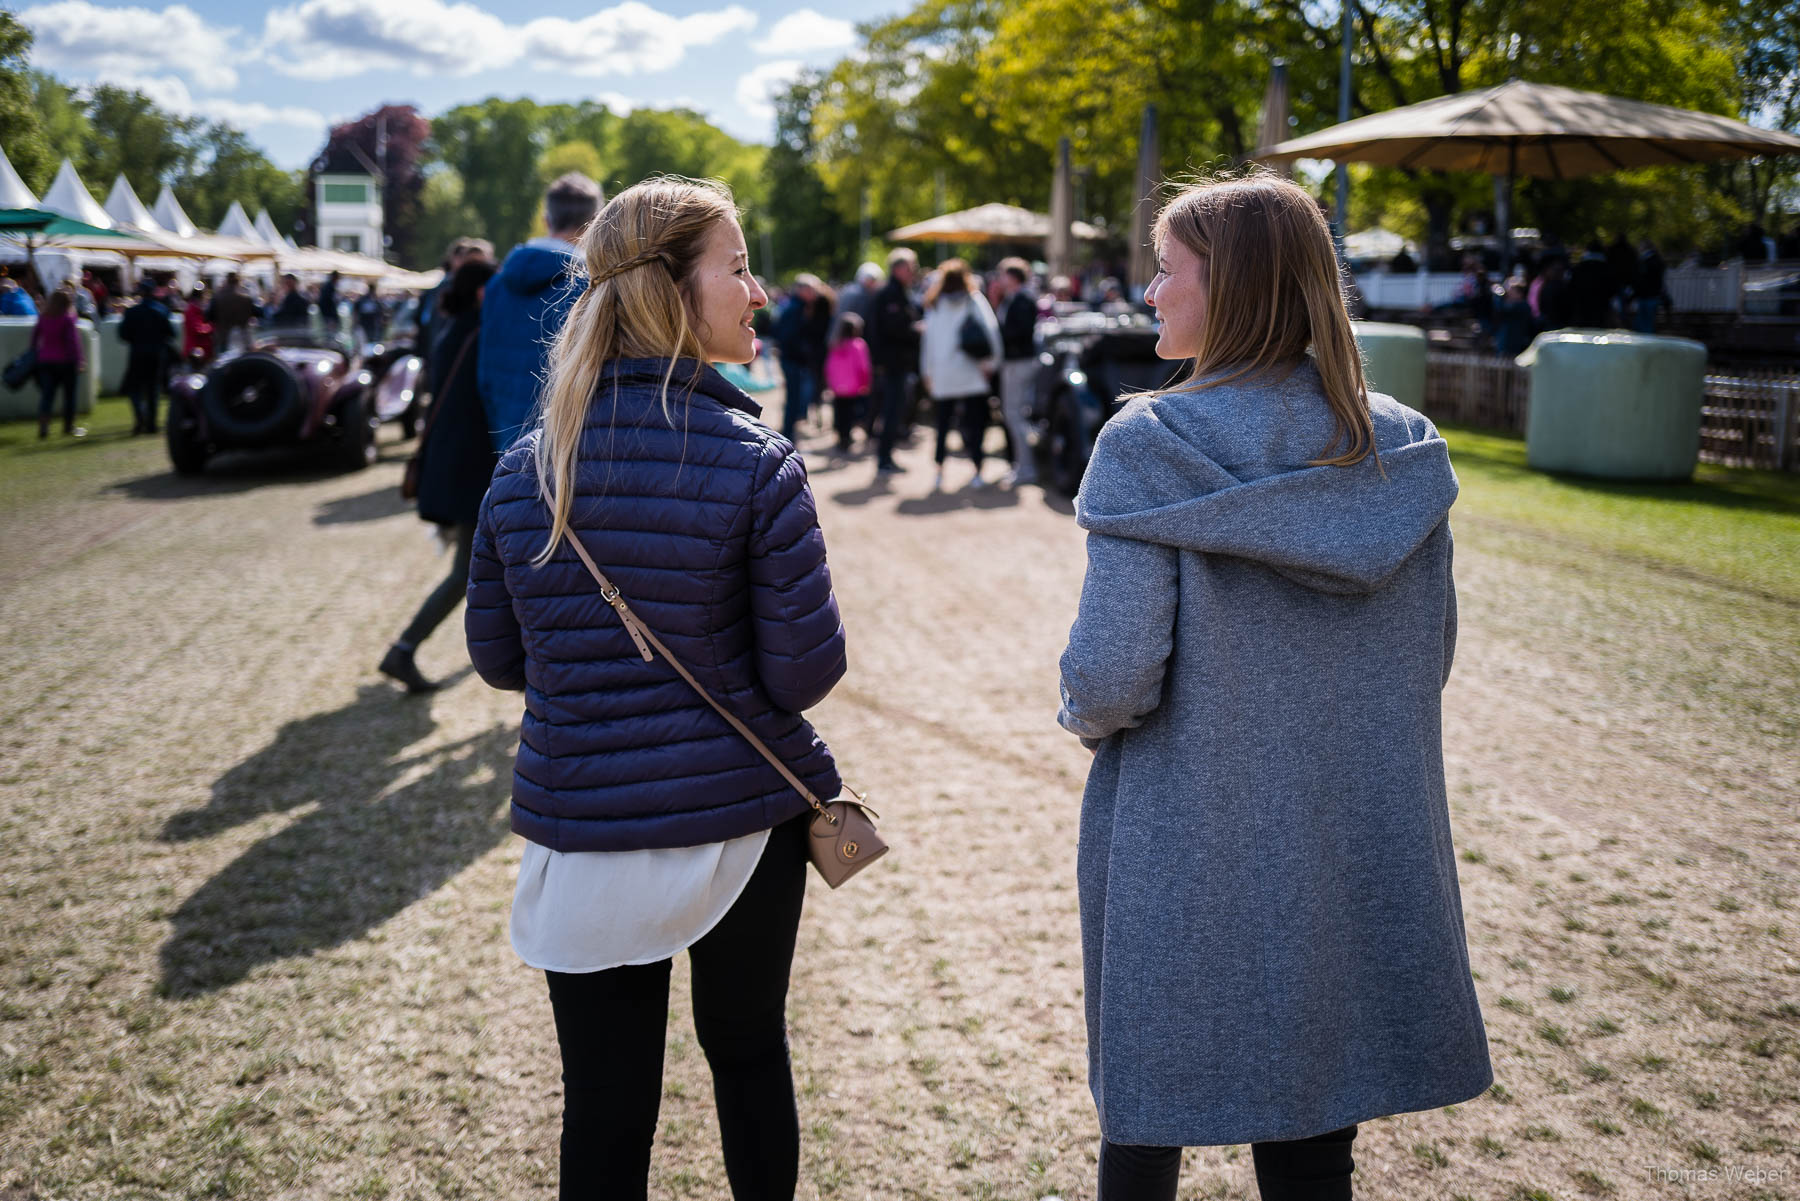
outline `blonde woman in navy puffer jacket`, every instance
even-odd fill
[[[752,276],[731,196],[714,185],[665,178],[634,186],[607,204],[580,240],[588,281],[555,345],[542,424],[502,458],[478,520],[465,618],[472,661],[492,686],[525,691],[526,710],[513,783],[512,828],[527,839],[511,920],[512,943],[526,963],[546,971],[564,1069],[562,1197],[644,1197],[660,1094],[671,956],[690,951],[696,1031],[713,1072],[727,1172],[734,1198],[792,1199],[798,1167],[798,1123],[786,1043],[785,998],[805,883],[805,801],[662,660],[645,661],[567,541],[577,539],[645,621],[710,691],[755,731],[817,795],[836,796],[841,786],[831,754],[802,715],[845,674],[844,640],[804,463],[792,445],[758,421],[758,405],[707,364],[752,359],[751,317],[767,298]]]

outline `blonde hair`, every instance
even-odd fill
[[[1377,452],[1360,352],[1352,331],[1339,266],[1330,230],[1315,200],[1297,185],[1259,167],[1241,175],[1186,186],[1159,212],[1152,238],[1159,249],[1173,237],[1199,258],[1208,293],[1199,351],[1185,384],[1210,387],[1298,364],[1310,348],[1337,426],[1332,440],[1312,465],[1349,466]]]
[[[617,194],[590,222],[577,245],[588,281],[550,349],[549,373],[534,456],[540,491],[553,517],[549,540],[534,562],[545,563],[570,528],[577,456],[588,411],[606,363],[619,358],[668,358],[660,398],[667,413],[669,386],[679,359],[704,360],[702,332],[696,328],[689,282],[710,232],[719,221],[738,219],[738,210],[725,184],[677,177],[654,177]]]

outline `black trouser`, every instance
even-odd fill
[[[447,533],[455,539],[454,559],[449,573],[428,596],[398,641],[409,648],[415,648],[441,624],[464,598],[466,594],[475,526],[471,523],[447,527]]]
[[[849,449],[854,429],[862,417],[869,398],[866,393],[840,396],[834,394],[833,403],[834,426],[840,448]]]
[[[785,1001],[805,887],[807,821],[803,815],[775,828],[743,893],[717,925],[689,948],[696,1035],[711,1069],[727,1176],[735,1201],[792,1201],[798,1176],[799,1130],[786,1035]],[[564,1096],[560,1199],[644,1199],[660,1100],[671,960],[584,974],[546,972],[563,1065]]]
[[[990,416],[990,407],[986,393],[960,397],[934,398],[937,437],[935,458],[940,467],[948,458],[948,435],[953,422],[960,429],[965,451],[970,455],[978,473],[984,461],[983,443]]]
[[[134,349],[130,355],[127,368],[128,390],[134,416],[134,431],[155,432],[158,406],[164,375],[164,360],[161,351],[141,352]]]
[[[36,368],[40,390],[38,414],[40,428],[47,427],[55,407],[55,396],[58,389],[64,390],[62,410],[64,433],[73,432],[76,413],[76,386],[78,367],[76,363],[43,363]]]
[[[893,466],[893,451],[906,425],[909,390],[909,374],[902,370],[883,368],[876,373],[881,399],[880,426],[877,444],[877,466]]]
[[[1252,1143],[1253,1164],[1262,1201],[1350,1201],[1353,1161],[1350,1149],[1358,1128],[1354,1125],[1306,1139]],[[1102,1140],[1099,1169],[1099,1201],[1175,1201],[1183,1148],[1115,1144]]]

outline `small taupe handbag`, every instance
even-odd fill
[[[828,886],[834,889],[889,850],[873,823],[878,816],[866,805],[865,795],[850,791],[830,801],[822,803],[769,747],[761,741],[744,723],[720,704],[632,611],[618,589],[604,575],[572,531],[567,535],[570,545],[600,586],[602,598],[614,608],[646,662],[653,661],[655,652],[769,762],[807,802],[816,813],[809,825],[808,845],[811,860]]]

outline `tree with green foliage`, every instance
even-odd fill
[[[305,172],[286,172],[276,165],[240,131],[218,122],[207,125],[195,138],[195,157],[191,164],[169,182],[191,219],[204,228],[217,228],[233,200],[239,201],[253,214],[259,206],[267,209],[278,228],[291,229],[303,210],[305,199]],[[154,191],[140,193],[147,204],[153,202]]]
[[[823,78],[817,73],[807,73],[776,97],[775,138],[763,161],[763,183],[768,200],[764,214],[770,234],[775,270],[783,276],[803,269],[841,278],[851,273],[858,250],[856,228],[844,219],[836,199],[819,174],[813,132],[813,107]]]
[[[48,184],[57,166],[53,152],[43,132],[34,100],[33,75],[28,66],[28,56],[33,36],[13,12],[0,10],[0,144],[28,187],[37,194]]]
[[[476,215],[484,235],[494,242],[500,254],[528,237],[542,201],[542,188],[538,181],[538,161],[549,144],[542,106],[529,99],[507,100],[491,96],[481,102],[458,106],[432,120],[430,142],[434,158],[455,170],[462,181],[463,200]]]
[[[415,240],[417,249],[412,259],[400,261],[411,269],[428,270],[441,264],[439,256],[455,239],[467,236],[485,236],[480,218],[465,197],[463,180],[455,169],[443,164],[437,164],[427,169],[421,196],[419,221]]]
[[[198,140],[206,124],[197,118],[178,116],[158,107],[139,91],[103,84],[90,89],[85,104],[89,134],[84,156],[77,164],[86,183],[103,197],[121,173],[139,195],[153,201],[163,181],[190,171],[200,151]]]
[[[1017,4],[996,0],[925,0],[906,15],[860,28],[863,46],[819,79],[806,107],[810,111],[816,168],[844,214],[859,213],[865,204],[876,232],[935,215],[940,199],[947,210],[988,201],[1005,201],[1042,209],[1048,204],[1050,152],[1005,119],[1016,99],[991,93],[980,76],[980,60],[1004,12]]]

